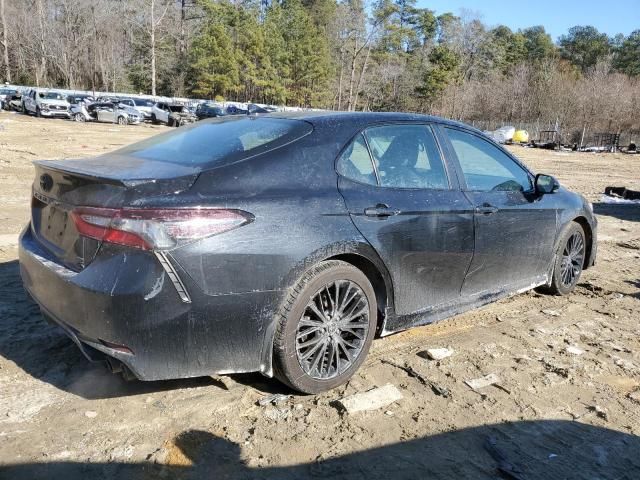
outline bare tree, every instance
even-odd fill
[[[5,7],[5,0],[0,0],[0,22],[2,29],[2,36],[0,40],[3,50],[3,61],[5,69],[5,79],[7,82],[11,82],[11,70],[9,62],[9,45],[8,41],[6,16]]]

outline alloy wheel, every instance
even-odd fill
[[[366,295],[356,283],[346,280],[336,280],[316,292],[308,303],[298,323],[296,334],[296,350],[298,361],[304,372],[312,378],[325,380],[333,378],[345,372],[356,360],[362,351],[368,334],[369,326],[369,305]]]
[[[584,240],[582,235],[576,232],[571,235],[567,241],[563,251],[560,268],[561,276],[561,281],[564,286],[569,286],[573,285],[581,273],[584,260]]]

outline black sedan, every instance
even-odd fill
[[[572,292],[583,270],[594,264],[596,253],[596,222],[589,201],[561,187],[552,176],[532,173],[509,152],[468,126],[433,117],[403,114],[317,113],[234,117],[205,120],[92,159],[36,162],[31,221],[19,239],[22,281],[47,318],[61,326],[90,360],[105,360],[113,370],[144,380],[259,371],[305,393],[319,392],[344,383],[364,361],[373,338],[442,319],[519,292],[538,287],[556,295]]]

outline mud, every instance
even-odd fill
[[[152,383],[128,382],[85,360],[74,345],[58,329],[45,323],[21,287],[15,247],[17,234],[27,221],[34,160],[95,155],[166,130],[166,127],[101,125],[32,118],[0,111],[0,325],[0,478],[272,478],[497,478],[639,478],[640,469],[640,208],[599,204],[600,195],[608,184],[640,189],[640,155],[560,153],[512,147],[534,171],[556,175],[561,183],[588,196],[600,221],[598,264],[583,276],[575,293],[564,298],[530,292],[436,324],[376,340],[364,366],[346,386],[318,396],[299,396],[261,375],[237,375]],[[348,415],[335,404],[339,398],[388,384],[396,385],[404,398],[383,409]],[[500,382],[474,391],[464,382],[493,374]],[[427,360],[426,349],[447,347],[455,353],[441,360]],[[275,404],[258,405],[260,398],[273,393],[287,394]]]

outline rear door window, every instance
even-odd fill
[[[448,189],[449,185],[444,165],[433,133],[430,127],[426,125],[419,125],[397,124],[370,128],[365,131],[365,135],[378,170],[380,185],[384,187],[426,189]]]

